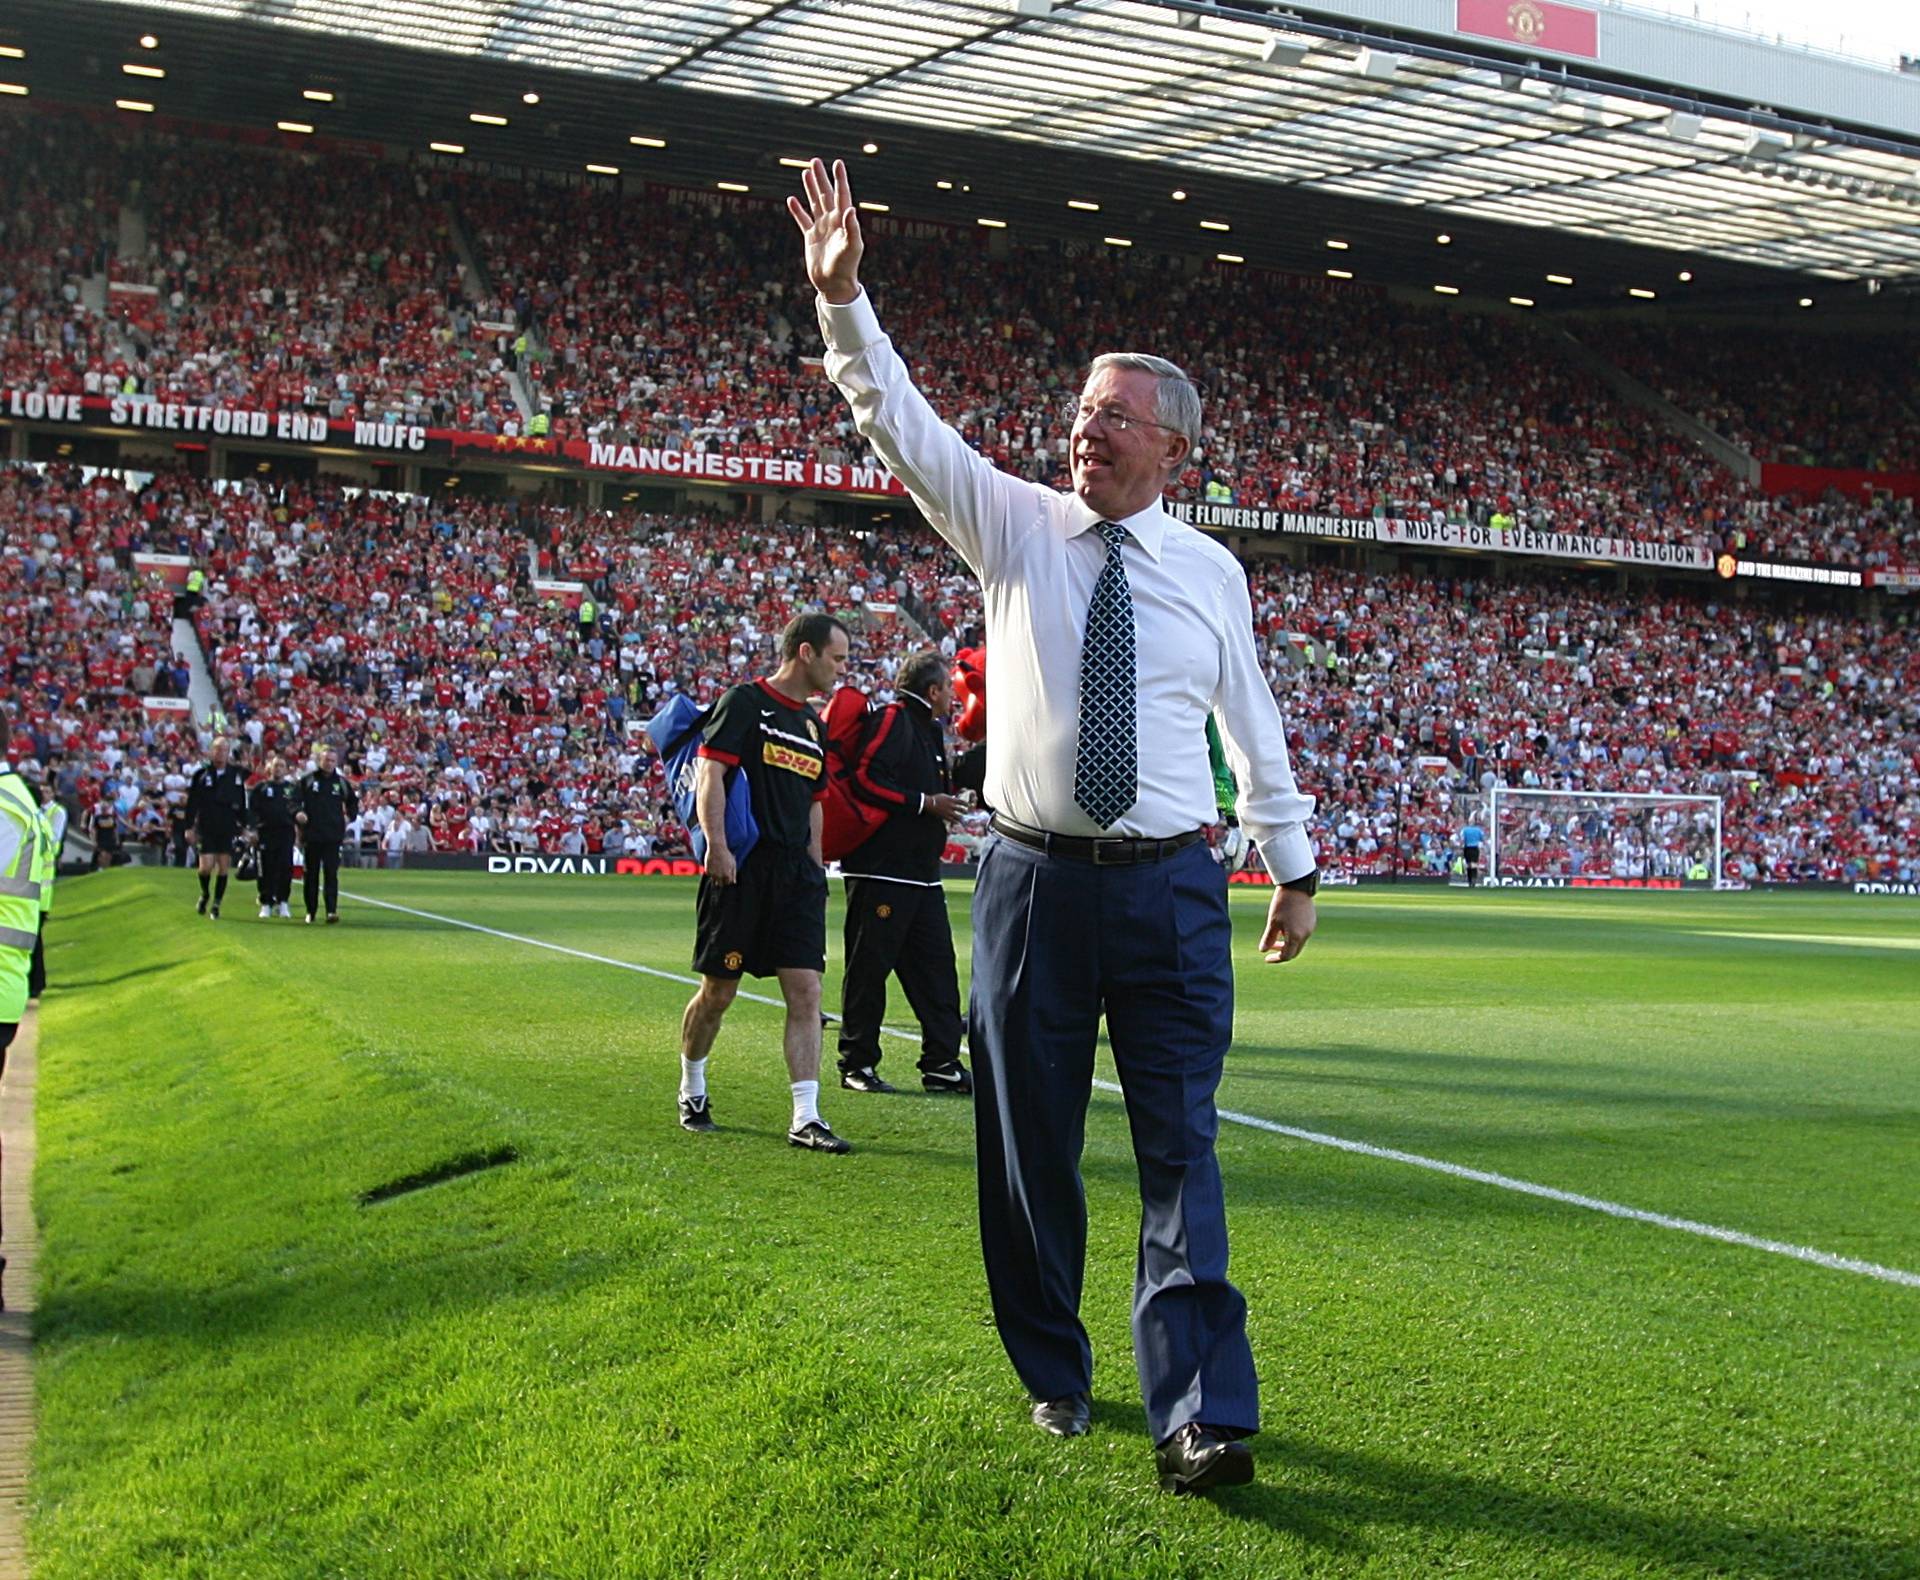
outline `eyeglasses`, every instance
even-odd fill
[[[1064,419],[1071,423],[1081,421],[1091,422],[1097,419],[1102,428],[1110,432],[1123,433],[1137,427],[1156,428],[1171,432],[1176,430],[1167,425],[1132,415],[1112,404],[1092,408],[1076,398],[1064,402],[1061,408]]]

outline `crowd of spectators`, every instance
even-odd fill
[[[770,639],[794,608],[817,603],[855,620],[856,683],[882,694],[923,621],[950,652],[978,632],[977,591],[951,554],[924,529],[862,538],[730,512],[593,514],[537,500],[425,502],[323,481],[211,485],[180,472],[127,482],[58,465],[0,471],[0,596],[7,689],[21,706],[13,755],[39,761],[102,841],[173,844],[188,770],[207,741],[175,706],[188,674],[169,649],[170,590],[134,567],[139,551],[184,554],[209,578],[196,618],[228,721],[256,762],[331,739],[367,789],[359,835],[377,848],[676,854],[684,843],[637,725],[676,687],[702,700],[766,663]],[[709,194],[498,182],[361,156],[125,133],[79,116],[0,115],[0,371],[10,389],[105,391],[512,433],[520,423],[508,375],[521,372],[553,436],[833,461],[869,459],[817,363],[811,304],[782,212]],[[984,235],[890,235],[880,312],[928,395],[980,452],[1018,476],[1064,484],[1069,405],[1090,356],[1113,345],[1180,346],[1206,396],[1207,427],[1181,496],[1336,515],[1459,519],[1871,564],[1920,561],[1912,502],[1768,499],[1630,409],[1528,322],[1406,305],[1375,291],[1051,245],[996,251]],[[1444,871],[1468,805],[1489,785],[1723,795],[1730,870],[1753,879],[1910,873],[1920,758],[1919,669],[1910,619],[1616,585],[1588,574],[1454,580],[1254,563],[1255,617],[1330,861],[1356,871]],[[1600,349],[1757,453],[1834,463],[1914,465],[1920,424],[1900,353],[1811,338],[1789,360],[1731,336],[1619,328]],[[1521,860],[1564,860],[1540,827]],[[132,287],[96,311],[105,275]],[[456,227],[471,239],[480,272],[462,265]]]
[[[917,584],[931,602],[956,574],[930,533],[910,544],[828,543],[811,530],[723,517],[595,516],[532,503],[427,505],[330,483],[210,486],[183,473],[160,473],[137,486],[74,466],[0,468],[0,595],[6,687],[18,710],[12,757],[44,765],[89,835],[174,850],[187,779],[215,727],[230,728],[257,766],[274,752],[299,763],[320,739],[334,741],[367,789],[361,831],[370,845],[384,843],[397,816],[434,848],[679,854],[686,847],[638,724],[683,685],[703,703],[758,664],[794,605],[816,602],[847,612],[863,635],[862,680],[881,690],[917,634],[895,611]],[[147,702],[185,697],[190,671],[171,651],[172,586],[134,566],[138,553],[186,556],[208,575],[195,618],[226,717],[217,727]],[[592,622],[581,621],[580,591],[596,605]]]
[[[158,579],[135,571],[134,550],[177,541],[168,530],[157,527],[125,485],[101,474],[85,479],[78,467],[4,467],[0,469],[0,656],[15,736],[0,747],[15,764],[35,765],[49,775],[79,827],[110,855],[130,841],[164,843],[185,806],[186,776],[204,745],[183,706],[190,671],[171,649],[172,594]],[[149,709],[149,702],[172,699],[174,708]]]
[[[1289,279],[1221,264],[1174,278],[1141,260],[1050,245],[991,257],[979,236],[889,238],[882,318],[934,404],[1003,469],[1046,483],[1064,481],[1071,398],[1092,355],[1115,344],[1180,345],[1207,398],[1207,428],[1195,465],[1178,481],[1178,496],[1347,517],[1387,516],[1497,523],[1796,557],[1893,564],[1920,545],[1912,506],[1771,499],[1744,484],[1691,442],[1649,423],[1530,323],[1400,303],[1363,288]],[[486,214],[477,231],[489,271],[521,303],[547,350],[530,371],[534,399],[557,435],[655,447],[833,461],[871,459],[813,361],[812,296],[793,268],[790,225],[782,211],[703,194],[535,188]]]
[[[1711,428],[1763,461],[1886,472],[1920,472],[1920,335],[1799,334],[1783,347],[1782,337],[1736,326],[1723,329],[1689,324],[1618,323],[1583,332],[1583,337],[1617,364]]]
[[[979,635],[978,591],[948,550],[922,528],[884,539],[728,515],[598,515],[535,502],[429,502],[321,483],[211,485],[165,473],[136,488],[77,467],[0,471],[6,677],[21,718],[14,754],[45,761],[87,826],[161,844],[206,734],[141,701],[185,692],[187,672],[167,651],[167,590],[135,573],[134,552],[183,553],[209,577],[197,621],[230,728],[256,765],[275,752],[298,764],[322,738],[336,744],[364,792],[359,836],[369,849],[675,855],[686,847],[640,724],[676,689],[704,703],[736,679],[770,668],[772,641],[792,610],[815,604],[849,616],[856,632],[852,682],[885,698],[899,659],[927,638],[900,606],[922,608],[947,653]],[[1617,583],[1591,573],[1456,579],[1253,561],[1250,571],[1257,640],[1289,725],[1298,776],[1320,803],[1313,838],[1333,871],[1443,873],[1455,858],[1461,826],[1489,786],[1723,796],[1727,874],[1750,879],[1910,876],[1920,855],[1920,650],[1910,618]],[[1535,840],[1528,859],[1565,865],[1566,853]]]
[[[334,151],[212,144],[156,133],[130,149],[77,116],[0,122],[29,158],[12,161],[21,217],[0,238],[22,304],[0,318],[10,359],[40,381],[204,403],[288,407],[456,429],[837,462],[871,460],[819,368],[811,296],[794,263],[791,224],[779,207],[717,194],[494,180]],[[985,234],[903,226],[889,240],[882,317],[934,401],[996,465],[1042,482],[1063,481],[1071,396],[1091,355],[1115,345],[1179,346],[1207,398],[1207,431],[1178,496],[1339,516],[1450,519],[1872,565],[1920,561],[1920,526],[1910,502],[1767,497],[1615,395],[1539,324],[1406,302],[1360,286],[1294,279],[1224,264],[1171,272],[1162,260],[1047,243],[993,254]],[[1869,360],[1810,336],[1785,360],[1744,339],[1625,329],[1605,349],[1741,436],[1800,434],[1806,450],[1893,463],[1912,456],[1915,415],[1897,348]],[[153,296],[114,295],[131,360],[102,340],[97,319],[62,301],[117,219],[116,189],[142,216],[145,249],[108,261],[115,280],[152,287]],[[461,263],[454,225],[470,237],[479,272]],[[510,384],[523,371],[532,415],[523,419]]]
[[[1335,863],[1363,872],[1445,873],[1458,853],[1460,830],[1490,787],[1723,797],[1725,875],[1753,881],[1911,876],[1920,865],[1920,653],[1914,618],[1725,600],[1708,593],[1615,586],[1590,576],[1546,575],[1511,581],[1298,569],[1272,562],[1252,567],[1256,627],[1290,725],[1298,775],[1321,800],[1316,846]],[[1569,871],[1568,851],[1535,841],[1517,870]]]
[[[83,371],[105,359],[107,341],[105,319],[82,303],[81,282],[104,272],[116,232],[121,199],[118,143],[92,128],[18,113],[0,113],[0,384],[14,390],[61,394],[80,393]]]
[[[138,353],[129,365],[99,370],[124,390],[174,402],[288,410],[483,432],[518,432],[520,419],[508,379],[514,324],[461,264],[453,238],[449,189],[429,170],[336,151],[299,153],[162,136],[143,144],[137,200],[144,221],[145,251],[115,256],[113,279],[154,288],[150,297],[121,294],[123,319]]]

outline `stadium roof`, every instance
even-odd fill
[[[1169,187],[1184,180],[1253,183],[1300,198],[1399,211],[1409,240],[1473,222],[1686,254],[1832,280],[1920,280],[1920,77],[1775,51],[1774,80],[1817,82],[1794,113],[1737,100],[1741,78],[1695,48],[1668,56],[1714,90],[1665,85],[1612,64],[1609,40],[1648,26],[1684,34],[1684,25],[1627,14],[1533,0],[1348,0],[1287,13],[1256,0],[993,0],[444,0],[432,5],[369,7],[356,0],[148,0],[139,11],[335,35],[336,43],[466,57],[472,64],[609,78],[697,97],[674,116],[694,136],[702,116],[739,125],[720,97],[768,130],[825,112],[923,137],[949,133],[1028,145],[1020,171],[1133,166],[1138,194],[1166,205]],[[1879,115],[1873,125],[1816,120],[1808,102],[1845,100],[1849,71],[1862,76],[1852,100]],[[1491,4],[1505,23],[1465,33],[1470,9]],[[670,113],[662,94],[626,100]],[[1911,86],[1914,134],[1903,124]],[[444,91],[416,78],[421,96]]]

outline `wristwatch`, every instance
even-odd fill
[[[1282,883],[1278,886],[1283,889],[1304,894],[1309,897],[1316,896],[1320,881],[1319,870],[1316,866],[1303,876]]]

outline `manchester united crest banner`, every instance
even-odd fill
[[[1527,47],[1590,59],[1598,59],[1597,14],[1592,9],[1551,0],[1457,0],[1456,27],[1459,32]]]

